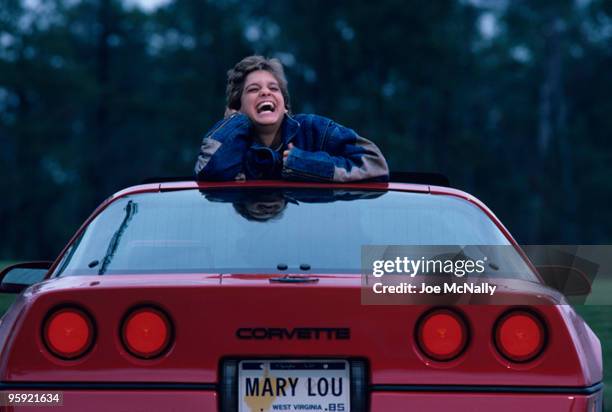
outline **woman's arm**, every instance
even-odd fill
[[[294,146],[284,159],[283,178],[294,180],[314,180],[340,182],[367,180],[387,182],[389,178],[389,172],[386,160],[377,146],[372,142],[360,136],[355,132],[328,119],[317,116],[310,116],[309,121],[304,122],[303,126],[313,128],[312,135],[321,140],[321,151],[307,151]]]
[[[234,113],[229,117],[220,121],[207,133],[203,139],[194,169],[195,175],[197,180],[234,180],[243,173],[243,160],[249,145],[249,134],[251,123],[248,117],[241,113]]]

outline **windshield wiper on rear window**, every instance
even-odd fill
[[[127,204],[125,208],[125,216],[119,227],[112,237],[110,241],[105,255],[102,260],[102,264],[98,272],[99,276],[105,273],[107,269],[113,258],[122,236],[126,229],[129,223],[138,210],[138,205],[134,201],[130,200]]]

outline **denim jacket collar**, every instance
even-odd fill
[[[286,113],[283,122],[281,126],[282,130],[282,136],[283,146],[288,145],[296,135],[300,127],[300,123],[291,116],[290,114]]]
[[[285,147],[291,142],[298,132],[301,126],[300,123],[291,116],[289,114],[285,114],[283,121],[281,125],[281,133],[282,147]],[[252,147],[259,149],[268,147],[263,144],[259,142],[255,139],[252,145]],[[274,148],[268,148],[272,150]]]

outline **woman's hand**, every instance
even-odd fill
[[[289,153],[294,147],[295,146],[291,143],[288,144],[288,149],[283,152],[283,161],[284,163],[289,155]]]
[[[228,118],[234,114],[238,112],[237,110],[226,107],[224,115],[224,118]]]

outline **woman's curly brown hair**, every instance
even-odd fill
[[[241,104],[241,98],[246,78],[252,71],[263,70],[270,72],[277,80],[285,102],[285,108],[290,112],[290,99],[287,85],[287,81],[282,64],[278,59],[274,58],[268,59],[262,56],[252,55],[243,59],[227,72],[227,86],[226,90],[227,108],[235,110],[240,110]]]

